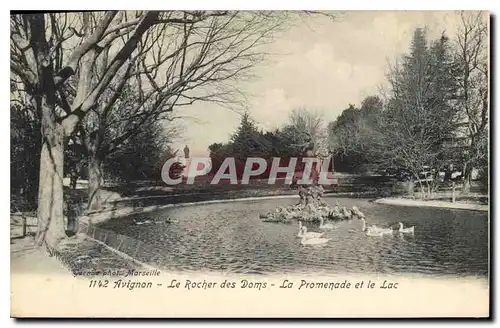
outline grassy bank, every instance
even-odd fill
[[[461,202],[457,201],[455,202],[440,200],[424,200],[420,199],[398,198],[382,198],[375,200],[375,203],[381,204],[402,206],[421,207],[435,207],[440,208],[459,209],[468,210],[485,211],[489,211],[489,205],[482,204],[470,202]]]

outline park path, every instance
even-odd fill
[[[36,217],[27,217],[26,220],[27,227],[26,231],[27,235],[23,237],[21,216],[13,213],[10,218],[11,222],[10,227],[10,256],[11,274],[20,273],[58,274],[56,273],[66,274],[70,274],[70,271],[63,266],[55,257],[50,257],[48,253],[43,248],[35,247],[33,234],[36,232]]]
[[[11,266],[11,274],[22,273],[41,274],[45,275],[62,274],[69,275],[72,273],[55,257],[50,257],[48,253],[42,248],[34,246],[34,239],[31,237],[24,237],[26,238],[11,239],[11,252],[10,256]]]

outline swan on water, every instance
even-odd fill
[[[320,217],[320,224],[319,228],[322,229],[333,229],[334,227],[334,225],[330,223],[324,224],[324,218],[322,217]]]
[[[399,224],[399,229],[398,231],[402,233],[414,233],[414,226],[406,228],[403,228],[403,223],[401,222],[397,223]]]
[[[300,231],[298,236],[300,237],[313,238],[319,238],[323,236],[324,234],[325,233],[313,232],[309,232],[307,231],[307,227],[302,227],[302,228]]]
[[[313,232],[307,232],[307,227],[303,226],[302,225],[300,221],[299,222],[299,232],[297,236],[301,238],[306,237],[307,239],[314,238],[319,238],[323,236],[324,234],[325,233]]]
[[[306,236],[302,236],[301,243],[303,245],[314,245],[323,244],[327,243],[327,242],[332,239],[326,238],[307,238]]]
[[[366,232],[366,234],[367,236],[382,237],[384,234],[381,232],[374,230],[368,229]]]
[[[363,222],[362,231],[367,232],[367,235],[372,236],[380,236],[389,234],[393,234],[393,230],[390,228],[381,228],[374,225],[370,226],[371,227],[366,227],[366,220],[363,218],[361,218],[362,222]]]

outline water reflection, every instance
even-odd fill
[[[155,246],[157,253],[138,253],[140,259],[168,269],[183,270],[211,270],[219,272],[250,273],[277,273],[320,272],[452,274],[486,276],[488,272],[488,218],[486,213],[479,212],[428,208],[423,209],[375,204],[359,199],[325,199],[332,204],[338,200],[340,204],[350,207],[357,205],[367,218],[367,224],[388,227],[400,221],[406,226],[416,226],[415,235],[396,234],[380,237],[368,237],[361,230],[361,221],[355,220],[336,223],[335,229],[326,231],[325,238],[332,238],[326,245],[302,246],[297,236],[298,224],[277,224],[260,222],[259,213],[270,211],[276,207],[296,203],[294,199],[287,200],[283,199],[206,205],[167,209],[163,211],[149,214],[148,219],[164,221],[169,217],[174,219],[172,223],[135,225],[132,217],[113,220],[105,223],[101,227],[136,238]],[[307,224],[308,231],[319,231],[317,224]],[[147,219],[142,215],[134,218]]]

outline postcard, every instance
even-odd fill
[[[11,209],[10,213],[11,317],[122,318],[483,318],[490,317],[490,213],[489,209],[490,15],[488,11],[163,11],[10,12]]]

